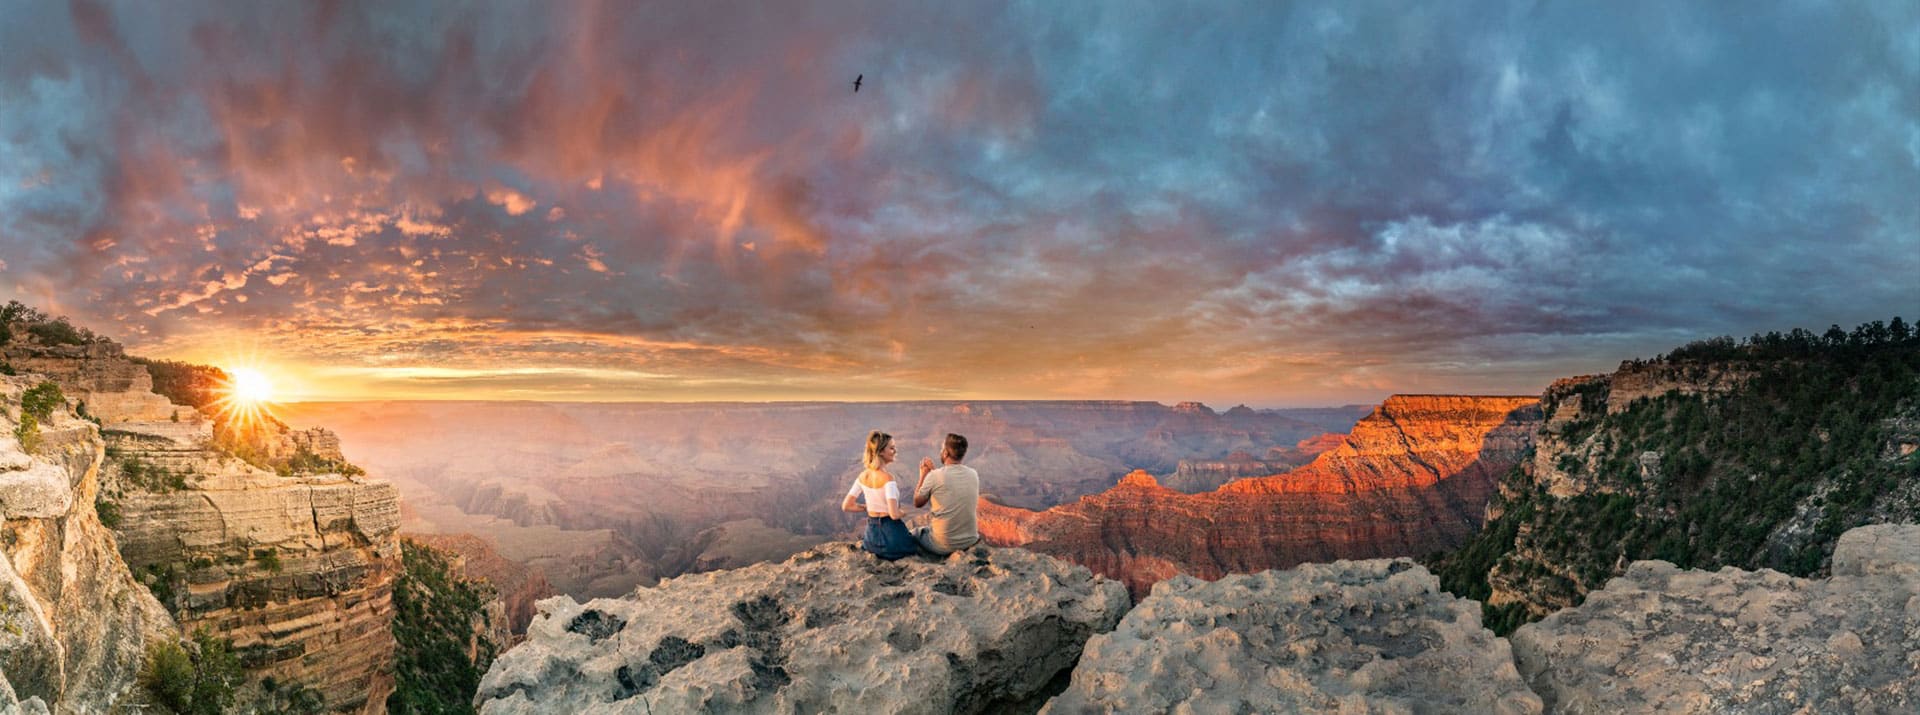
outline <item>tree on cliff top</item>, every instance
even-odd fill
[[[20,334],[15,332],[16,323],[29,335],[46,345],[86,345],[103,339],[89,330],[72,325],[66,317],[51,317],[40,311],[15,300],[0,308],[0,346],[13,341]]]

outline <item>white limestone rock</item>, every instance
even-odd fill
[[[564,596],[542,600],[525,642],[499,657],[482,681],[477,700],[483,713],[852,712],[969,713],[1033,699],[1076,659],[1087,637],[1112,628],[1130,604],[1124,587],[1077,566],[1022,550],[979,547],[937,561],[915,557],[885,563],[843,542],[821,545],[781,563],[686,576],[637,590],[630,598],[592,600],[583,606]]]
[[[1515,671],[1507,643],[1480,625],[1480,604],[1443,593],[1433,574],[1403,558],[1302,565],[1296,569],[1230,576],[1211,583],[1183,576],[1161,582],[1112,632],[1091,639],[1066,691],[1049,703],[1042,713],[1141,712],[1540,713],[1543,705]]]
[[[149,643],[179,636],[174,620],[134,578],[117,551],[112,533],[101,523],[96,509],[103,444],[94,425],[58,409],[40,425],[39,449],[29,456],[12,436],[24,390],[39,382],[40,376],[0,377],[0,429],[8,433],[0,442],[0,550],[0,668],[10,695],[0,691],[0,712],[47,712],[47,702],[58,712],[108,712],[122,702],[133,688]]]
[[[1520,670],[1553,712],[1780,713],[1909,713],[1920,711],[1920,525],[1881,525],[1858,528],[1843,534],[1834,554],[1832,579],[1799,579],[1769,570],[1750,572],[1728,567],[1714,572],[1682,570],[1664,561],[1638,561],[1579,606],[1518,629],[1511,639]]]

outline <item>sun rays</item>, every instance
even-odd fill
[[[248,365],[229,367],[224,370],[226,381],[216,389],[221,396],[212,405],[218,418],[238,431],[244,432],[269,423],[274,419],[271,410],[275,393],[272,381],[261,367]]]

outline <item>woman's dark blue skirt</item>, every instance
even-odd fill
[[[862,542],[862,548],[884,560],[896,560],[917,553],[918,549],[917,541],[900,520],[889,517],[870,517]]]

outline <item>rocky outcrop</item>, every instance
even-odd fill
[[[1162,582],[1130,611],[1117,585],[1024,549],[977,548],[944,559],[880,562],[844,543],[827,544],[785,562],[673,579],[624,599],[542,601],[527,642],[500,657],[481,683],[481,712],[959,712],[1040,707],[1043,713],[1123,712],[1526,713],[1913,712],[1920,693],[1920,525],[1882,525],[1853,529],[1841,537],[1829,580],[1798,579],[1769,571],[1682,571],[1664,562],[1638,562],[1582,605],[1520,629],[1510,642],[1483,628],[1480,603],[1447,595],[1430,572],[1406,559],[1343,561],[1203,581],[1182,575]],[[1055,697],[1042,704],[1043,684],[1077,660]]]
[[[1479,604],[1442,593],[1436,577],[1405,559],[1309,564],[1292,570],[1230,576],[1210,583],[1183,576],[1163,581],[1110,632],[1090,639],[1068,689],[1048,704],[1042,713],[1179,712],[1324,712],[1541,713],[1542,703],[1516,672],[1507,642],[1481,627]]]
[[[563,596],[542,601],[526,642],[498,658],[482,682],[478,700],[482,713],[622,712],[830,712],[974,713],[1031,701],[1076,660],[1087,637],[1113,628],[1129,605],[1123,587],[1078,567],[1030,552],[979,547],[936,561],[912,557],[895,562],[882,562],[842,541],[817,547],[783,562],[671,579],[622,599],[596,599],[583,605]]]
[[[1018,545],[1086,565],[1098,573],[1125,581],[1137,597],[1155,582],[1182,572],[1205,579],[1319,561],[1415,555],[1455,546],[1478,530],[1498,477],[1521,459],[1540,420],[1535,397],[1395,396],[1358,423],[1340,446],[1322,453],[1306,466],[1280,475],[1237,480],[1213,492],[1186,495],[1164,487],[1144,471],[1130,474],[1108,491],[1039,513],[982,501],[979,530],[992,544]]]
[[[5,346],[5,358],[17,368],[41,371],[102,424],[90,453],[89,479],[97,478],[98,498],[118,515],[117,538],[79,539],[72,528],[35,535],[35,542],[104,544],[104,555],[40,557],[33,568],[81,574],[81,578],[105,578],[107,558],[148,586],[120,589],[106,582],[72,590],[93,597],[154,604],[154,596],[186,633],[205,627],[217,638],[231,639],[254,686],[271,677],[278,688],[309,688],[334,711],[382,712],[392,685],[391,589],[399,570],[398,495],[391,484],[325,473],[285,477],[249,464],[215,447],[215,423],[200,411],[151,393],[151,376],[110,341],[96,340],[83,345],[47,345],[16,341]],[[292,430],[273,422],[272,439],[254,443],[256,457],[275,450],[338,459],[338,441],[323,430]],[[130,680],[140,651],[132,648],[132,666],[79,668]],[[75,509],[93,520],[95,489],[75,490]],[[27,688],[14,667],[6,667],[17,690]],[[121,621],[142,629],[145,620],[130,617]],[[94,425],[72,419],[89,435]]]
[[[119,531],[124,560],[162,595],[184,629],[208,628],[219,637],[231,639],[251,679],[314,689],[334,711],[384,711],[384,699],[392,687],[392,587],[398,572],[398,495],[390,484],[334,475],[278,476],[211,449],[202,441],[163,440],[138,424],[122,424],[106,433],[116,459],[109,470],[124,519]],[[132,473],[179,475],[185,489],[137,484]]]
[[[59,406],[37,427],[37,449],[29,454],[16,437],[24,391],[42,382],[41,376],[0,377],[0,485],[0,605],[0,707],[58,706],[62,711],[103,711],[128,700],[149,644],[177,638],[180,633],[169,615],[133,577],[117,551],[114,535],[101,522],[96,507],[103,447],[96,426],[69,414],[67,406]]]
[[[44,345],[22,335],[18,340],[0,347],[0,361],[11,365],[20,374],[39,374],[57,383],[78,410],[107,424],[125,421],[162,421],[191,418],[197,412],[192,408],[173,404],[166,398],[153,392],[153,380],[147,369],[128,358],[120,345],[110,341],[98,340],[77,345]]]
[[[1821,580],[1798,579],[1770,570],[1683,571],[1664,561],[1638,561],[1602,589],[1591,592],[1584,603],[1518,629],[1511,640],[1520,671],[1555,713],[1665,712],[1670,713],[1765,712],[1914,712],[1920,709],[1920,525],[1876,525],[1843,533],[1833,557],[1832,578]]]

